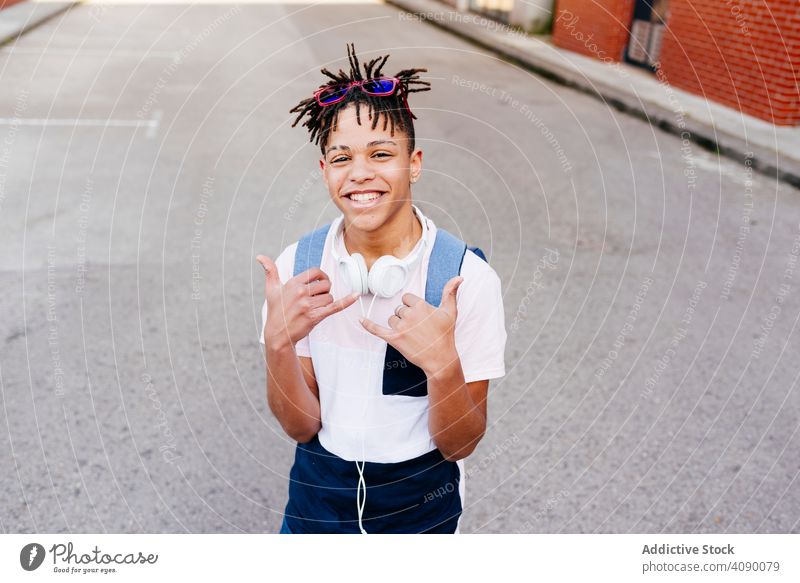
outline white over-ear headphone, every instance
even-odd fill
[[[386,255],[377,259],[368,271],[364,257],[359,253],[347,254],[340,256],[336,250],[335,241],[332,247],[332,255],[345,280],[350,285],[350,293],[358,293],[362,295],[373,293],[376,297],[391,298],[405,287],[408,275],[423,256],[427,240],[428,227],[427,223],[416,206],[412,205],[414,212],[422,227],[421,243],[408,257],[400,259],[392,255]],[[341,237],[344,229],[344,221],[342,216],[337,227],[336,238]]]

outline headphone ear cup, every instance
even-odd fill
[[[377,296],[384,298],[390,298],[396,295],[405,286],[407,275],[407,269],[404,262],[391,255],[386,255],[377,259],[373,265],[369,273],[369,288],[371,292]]]
[[[348,293],[356,293],[363,295],[369,291],[365,290],[363,284],[363,279],[360,273],[359,267],[357,262],[353,256],[344,256],[339,259],[339,267],[346,284],[349,288]]]
[[[362,295],[369,293],[368,276],[368,272],[365,260],[360,253],[355,253],[351,255],[352,260],[351,279],[354,291],[356,291]]]

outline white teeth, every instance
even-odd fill
[[[359,193],[355,194],[351,194],[350,196],[352,200],[359,202],[365,202],[369,201],[374,200],[380,197],[380,193]]]

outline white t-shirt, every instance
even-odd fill
[[[419,212],[429,227],[427,245],[422,259],[410,273],[405,287],[392,298],[375,298],[371,293],[363,296],[349,307],[321,321],[294,347],[298,356],[311,357],[319,392],[321,412],[321,429],[317,437],[324,448],[343,459],[387,463],[409,460],[436,448],[428,429],[428,396],[383,395],[382,379],[387,343],[366,331],[359,322],[372,304],[369,320],[388,328],[388,320],[402,300],[403,293],[412,293],[424,299],[429,259],[436,236],[436,226]],[[491,266],[468,249],[463,260],[460,274],[464,279],[456,292],[457,316],[455,331],[455,343],[466,382],[499,378],[505,375],[504,355],[506,339],[501,281]],[[330,250],[339,223],[344,217],[339,215],[328,230],[320,267],[332,281],[331,293],[335,301],[351,293],[346,281],[336,268]],[[284,249],[275,262],[282,284],[293,276],[296,242]],[[337,252],[342,256],[348,254],[341,237],[336,237]],[[262,332],[266,323],[267,305],[265,300],[262,310]]]

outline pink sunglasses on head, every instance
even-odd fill
[[[411,111],[408,105],[405,93],[399,79],[392,77],[377,77],[379,78],[361,80],[329,86],[322,87],[314,93],[314,97],[318,104],[323,107],[335,104],[343,100],[352,88],[357,87],[361,89],[366,94],[374,96],[389,96],[394,94],[399,86],[404,104],[409,113],[413,119],[417,119]]]

